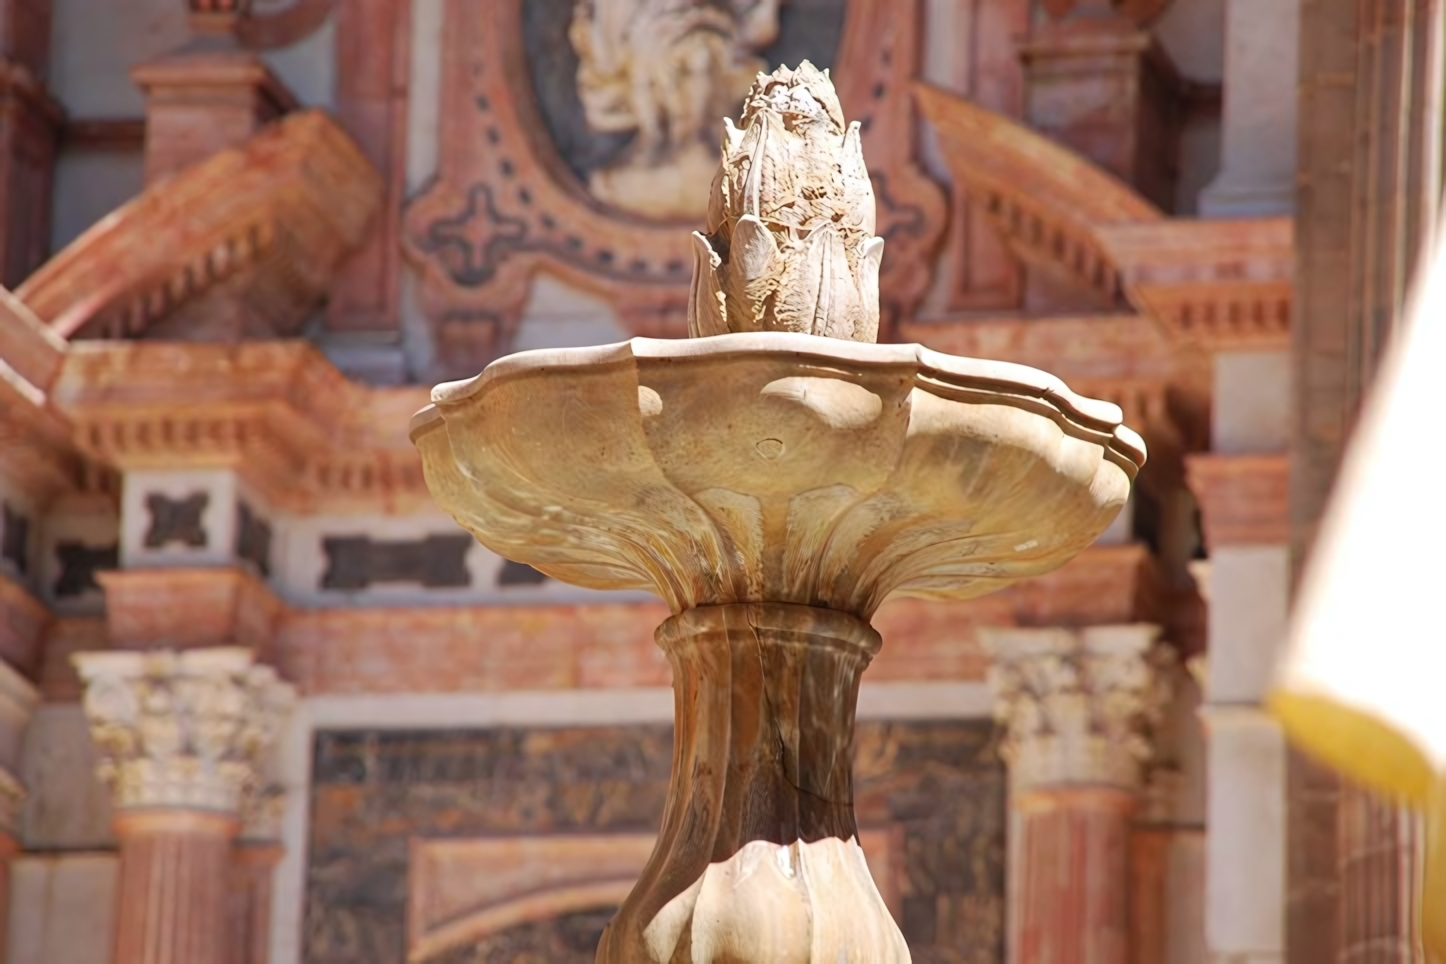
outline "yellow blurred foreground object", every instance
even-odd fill
[[[1356,781],[1427,811],[1428,866],[1423,921],[1429,948],[1446,958],[1446,689],[1446,623],[1440,607],[1446,587],[1446,428],[1441,415],[1446,372],[1446,247],[1433,255],[1403,326],[1394,339],[1354,435],[1298,596],[1287,651],[1269,705],[1293,742]]]

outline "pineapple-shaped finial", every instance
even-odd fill
[[[697,337],[733,332],[762,331],[799,332],[874,343],[878,327],[878,274],[884,239],[875,237],[875,198],[862,154],[859,123],[846,125],[829,75],[805,61],[794,71],[782,66],[771,74],[759,74],[745,102],[740,129],[726,118],[721,167],[712,188],[706,235],[694,232],[694,276],[688,316],[690,336]]]

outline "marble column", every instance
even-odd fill
[[[984,640],[994,660],[990,673],[997,719],[1005,729],[1000,751],[1010,770],[1011,816],[1008,959],[1013,964],[1127,964],[1133,958],[1130,937],[1131,830],[1143,792],[1143,770],[1152,753],[1151,735],[1170,698],[1169,651],[1157,645],[1158,628],[1147,624],[1082,629],[1003,629],[984,631]]]
[[[100,759],[97,775],[112,788],[116,810],[114,827],[120,846],[119,906],[112,964],[233,964],[231,917],[235,841],[241,829],[243,812],[258,791],[262,765],[293,701],[291,689],[268,667],[257,665],[250,650],[229,647],[183,651],[80,653],[73,659],[86,687],[84,707]]]
[[[1380,359],[1401,319],[1421,253],[1430,247],[1441,211],[1443,102],[1446,98],[1446,5],[1439,0],[1303,0],[1301,21],[1295,311],[1292,327],[1294,417],[1290,448],[1290,551],[1296,568],[1308,557],[1362,400],[1368,394]],[[1288,771],[1287,961],[1292,964],[1418,960],[1411,919],[1399,909],[1416,898],[1420,856],[1413,818],[1299,755],[1291,755]]]
[[[1296,155],[1297,85],[1301,0],[1227,0],[1221,143],[1221,169],[1215,180],[1200,194],[1199,209],[1204,217],[1257,217],[1287,214],[1294,209]]]

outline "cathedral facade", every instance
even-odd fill
[[[853,749],[858,838],[879,891],[919,964],[1309,964],[1422,961],[1412,948],[1419,837],[1415,819],[1296,755],[1264,708],[1293,591],[1350,424],[1434,222],[1441,189],[1442,17],[1441,0],[0,0],[0,918],[7,964],[583,964],[642,869],[661,821],[672,761],[673,677],[652,633],[670,609],[647,593],[579,589],[486,550],[432,502],[407,426],[432,389],[515,351],[686,336],[695,229],[704,222],[723,129],[758,72],[808,61],[829,70],[846,118],[857,121],[886,246],[879,274],[879,340],[1032,366],[1119,407],[1151,451],[1128,505],[1104,536],[1061,569],[971,601],[890,597],[871,621],[884,643],[864,677]]]

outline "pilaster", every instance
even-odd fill
[[[1227,0],[1220,173],[1200,195],[1199,205],[1202,216],[1216,218],[1264,217],[1291,213],[1294,209],[1297,126],[1297,86],[1301,0]]]
[[[45,91],[44,82],[48,59],[51,0],[0,0],[0,285],[12,289],[45,259],[49,248],[51,187],[57,147],[64,114],[58,103]]]
[[[234,917],[235,874],[244,866],[233,848],[247,814],[263,794],[264,765],[294,700],[293,691],[244,649],[232,647],[184,651],[80,653],[73,660],[87,688],[83,703],[100,760],[96,775],[111,788],[116,810],[114,828],[120,843],[120,898],[113,964],[233,964],[239,933]]]
[[[1170,699],[1170,651],[1156,644],[1159,628],[1147,624],[1083,629],[995,629],[983,634],[994,661],[990,674],[996,718],[1005,729],[1000,751],[1010,770],[1012,835],[1009,858],[1009,960],[1014,964],[1037,964],[1076,959],[1098,964],[1124,964],[1131,960],[1130,894],[1132,821],[1142,802],[1145,768],[1152,756],[1152,735]]]
[[[243,144],[265,125],[297,107],[297,101],[256,52],[242,48],[235,33],[241,20],[249,14],[250,0],[188,0],[194,40],[181,49],[134,68],[130,75],[146,96],[145,180],[148,185],[205,159],[222,150]]]
[[[1164,211],[1173,208],[1185,84],[1159,44],[1130,17],[1117,12],[1112,4],[1098,0],[1084,0],[1076,4],[1044,4],[1057,9],[1040,18],[1028,41],[1021,48],[1026,74],[1026,117],[1030,125],[1084,155],[1128,183]]]
[[[1289,387],[1272,381],[1286,374],[1279,351],[1255,356],[1231,352],[1216,358],[1217,408],[1214,430],[1217,452],[1187,458],[1187,480],[1200,506],[1203,534],[1208,552],[1208,657],[1199,666],[1204,698],[1200,713],[1206,736],[1209,781],[1206,805],[1206,945],[1213,964],[1279,964],[1285,948],[1287,750],[1279,729],[1260,704],[1275,670],[1286,627],[1290,577],[1287,507],[1288,463],[1282,450],[1284,426],[1279,416]]]

